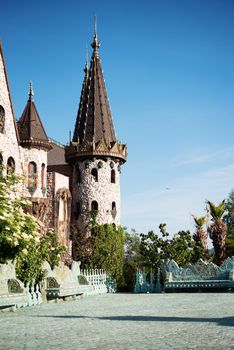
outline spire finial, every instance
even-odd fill
[[[30,81],[29,92],[29,100],[31,100],[32,102],[34,94],[32,85],[32,81]]]
[[[94,35],[97,36],[97,17],[95,14],[94,19]]]
[[[98,39],[97,32],[97,17],[95,14],[94,19],[94,33],[92,45],[91,45],[96,53],[98,52],[98,49],[100,46]]]

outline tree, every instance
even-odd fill
[[[226,202],[226,208],[227,214],[224,216],[224,220],[227,225],[227,229],[226,248],[226,255],[229,256],[234,256],[234,191],[233,189],[230,193]]]
[[[123,275],[124,253],[124,231],[120,226],[116,229],[113,225],[109,224],[100,225],[95,223],[90,227],[91,241],[91,250],[92,254],[90,256],[90,268],[104,269],[108,274],[112,278],[117,282],[117,285],[121,285],[123,282]]]
[[[70,231],[71,233],[72,247],[73,251],[72,253],[74,260],[79,260],[81,263],[81,269],[86,269],[90,267],[91,261],[92,250],[91,247],[91,236],[83,233],[78,229],[76,225],[71,225]]]
[[[147,235],[141,233],[141,241],[140,250],[143,257],[143,261],[142,263],[148,270],[151,269],[155,270],[160,267],[162,259],[172,259],[176,261],[180,266],[184,266],[189,263],[194,261],[194,242],[191,235],[190,231],[179,231],[173,238],[169,238],[169,234],[166,229],[166,224],[160,224],[159,227],[162,237],[160,237],[151,230]]]
[[[124,262],[123,271],[124,283],[120,291],[131,292],[135,289],[134,288],[136,280],[136,273],[137,269],[142,267],[142,256],[140,252],[140,244],[141,242],[140,235],[133,229],[132,228],[130,234],[125,227],[124,230],[125,239],[124,246]]]
[[[192,215],[192,216],[194,220],[196,230],[193,236],[194,242],[195,242],[194,249],[194,255],[196,256],[196,260],[200,259],[198,258],[207,259],[207,252],[208,248],[207,235],[203,228],[206,221],[206,217],[205,216],[199,217]]]
[[[212,239],[215,253],[215,262],[219,265],[221,265],[224,261],[226,257],[226,246],[225,248],[227,233],[227,226],[222,220],[226,209],[225,202],[224,200],[216,206],[215,204],[209,201],[207,202],[209,207],[209,210],[211,217],[212,224],[208,227],[208,231],[211,239]]]

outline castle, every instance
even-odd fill
[[[67,247],[67,252],[77,258],[72,245],[70,234],[70,224],[74,224],[83,234],[87,234],[87,225],[89,213],[94,212],[99,224],[109,223],[117,227],[120,223],[120,181],[121,165],[127,160],[127,145],[118,142],[115,135],[99,54],[99,42],[95,29],[92,45],[93,51],[90,64],[86,61],[84,72],[85,73],[73,137],[69,144],[64,146],[54,141],[48,137],[45,131],[34,101],[34,95],[31,83],[30,82],[29,97],[21,117],[16,121],[7,75],[2,46],[0,42],[0,163],[3,168],[3,175],[7,176],[9,172],[23,174],[25,179],[21,187],[22,195],[28,198],[32,203],[31,212],[41,223],[45,230],[50,228],[55,230],[59,236],[60,242]]]

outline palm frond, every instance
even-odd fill
[[[221,220],[224,214],[226,209],[225,200],[224,200],[216,206],[213,202],[209,201],[207,201],[207,202],[209,206],[210,215],[211,215],[213,221]]]
[[[206,217],[204,216],[200,217],[197,217],[194,215],[191,216],[193,217],[196,229],[201,229],[205,223],[206,219]]]

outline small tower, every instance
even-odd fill
[[[127,149],[126,145],[119,143],[116,138],[112,120],[111,113],[101,66],[101,62],[98,50],[100,46],[95,28],[92,45],[93,51],[89,68],[86,61],[84,82],[82,88],[79,107],[72,141],[66,148],[65,154],[66,160],[73,168],[72,193],[73,202],[72,207],[72,220],[82,233],[87,233],[87,225],[90,212],[96,214],[97,222],[101,224],[108,223],[118,226],[120,223],[120,173],[121,165],[126,161],[127,155]]]
[[[24,191],[24,195],[30,198],[32,202],[32,210],[34,215],[44,223],[48,204],[46,193],[46,180],[47,158],[47,153],[51,148],[51,146],[36,108],[33,98],[34,95],[31,82],[30,81],[29,97],[23,113],[18,122],[19,138],[21,149],[21,158],[23,161],[23,172],[26,176],[26,185]]]

